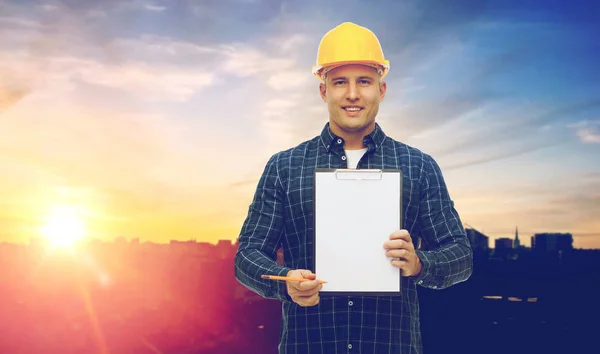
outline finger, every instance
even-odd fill
[[[403,260],[391,260],[392,265],[400,269],[401,271],[401,275],[404,276],[412,276],[414,273],[414,264],[409,261]]]
[[[406,268],[409,262],[407,259],[391,259],[390,261],[393,266],[400,268]]]
[[[301,286],[303,282],[297,281],[286,281],[287,285],[288,285],[288,289],[292,289],[296,291],[300,291],[301,290]]]
[[[406,259],[410,256],[410,252],[408,250],[404,249],[393,249],[385,252],[385,254],[387,257],[394,258],[401,258]]]
[[[392,240],[401,239],[406,241],[410,243],[411,239],[410,235],[408,231],[404,229],[403,229],[395,231],[391,235],[390,233],[389,239]]]
[[[316,279],[316,275],[311,272],[310,270],[302,269],[297,269],[299,270],[294,270],[288,273],[288,276],[295,278]],[[286,281],[287,285],[292,288],[300,290],[303,289],[302,284],[306,282],[294,281]]]
[[[295,298],[306,298],[314,295],[315,294],[319,294],[319,290],[320,291],[324,285],[320,284],[315,288],[314,289],[302,290],[298,290],[296,289],[288,290],[288,294],[294,299]]]
[[[393,266],[400,269],[402,275],[406,275],[407,267],[408,269],[409,265],[408,261],[404,260],[398,260],[394,259],[390,261],[392,265]]]
[[[384,242],[384,248],[387,249],[396,249],[403,248],[403,245],[406,244],[406,241],[402,240],[389,240]]]
[[[291,290],[295,293],[312,293],[316,291],[318,292],[322,287],[322,284],[316,280],[311,281],[287,281],[288,287],[288,294]]]
[[[308,303],[312,306],[317,305],[320,301],[320,297],[318,293],[312,296],[308,299]]]
[[[306,291],[319,290],[318,288],[322,285],[319,281],[315,280],[311,280],[313,281],[308,281],[302,282],[298,285],[298,289],[301,291]]]
[[[414,246],[412,242],[408,242],[404,240],[390,240],[392,241],[387,241],[384,243],[384,247],[386,250],[399,249],[406,249],[410,251],[414,250]]]
[[[313,273],[309,270],[300,270],[301,275],[303,278],[312,279],[316,279],[316,274]]]
[[[297,302],[308,302],[315,297],[317,297],[320,295],[319,292],[314,292],[316,293],[308,294],[301,293],[295,294],[296,295],[292,298]]]

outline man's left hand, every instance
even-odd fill
[[[412,240],[408,231],[403,229],[395,232],[390,235],[389,240],[384,242],[385,255],[391,258],[395,258],[391,260],[392,265],[401,269],[402,276],[416,276],[420,274],[422,268],[422,264],[416,253]]]

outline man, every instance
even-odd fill
[[[382,80],[389,72],[389,62],[385,60],[377,37],[366,28],[347,22],[329,31],[321,40],[313,73],[320,79],[320,94],[329,111],[329,119],[320,135],[293,148],[274,154],[267,162],[239,237],[239,246],[235,259],[235,275],[239,282],[263,297],[281,300],[283,313],[279,353],[422,353],[417,285],[434,289],[443,289],[468,279],[472,271],[472,252],[462,224],[451,200],[439,167],[429,155],[387,136],[375,120],[380,104],[386,94],[387,84]],[[402,270],[402,296],[320,297],[318,292],[323,286],[312,272],[314,231],[313,216],[313,174],[315,168],[400,169],[403,173],[402,225],[406,228],[387,235],[368,235],[382,240],[382,257],[397,258],[391,263]],[[308,278],[305,282],[260,279],[263,274]],[[282,246],[284,253],[284,266],[276,264],[276,252]],[[361,266],[358,258],[355,264],[339,264],[348,269]]]

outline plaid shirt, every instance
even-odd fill
[[[402,296],[361,296],[321,297],[319,305],[304,308],[292,302],[286,290],[285,282],[261,279],[261,274],[285,275],[291,269],[311,269],[314,231],[313,218],[313,188],[315,168],[347,168],[343,139],[333,134],[327,122],[321,134],[291,149],[277,153],[268,160],[238,239],[239,245],[235,260],[235,275],[240,283],[263,297],[282,301],[283,313],[279,349],[280,353],[308,354],[321,353],[422,353],[417,285],[433,289],[442,289],[468,279],[472,271],[472,252],[459,216],[453,205],[439,167],[429,155],[386,136],[378,123],[373,132],[363,139],[368,149],[356,168],[399,169],[403,172],[403,206],[402,225],[410,234],[424,268],[418,277],[402,277]],[[276,251],[283,246],[283,266],[276,263]]]

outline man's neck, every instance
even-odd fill
[[[349,150],[358,150],[363,148],[366,147],[363,142],[363,137],[368,134],[354,134],[350,135],[346,134],[342,136],[344,139],[344,149]]]
[[[374,125],[364,130],[354,131],[356,132],[341,130],[334,126],[330,126],[333,133],[343,138],[344,140],[344,149],[349,150],[359,150],[367,147],[363,142],[365,136],[369,134],[374,131],[375,127]]]

